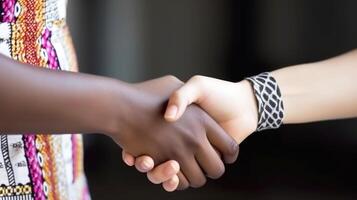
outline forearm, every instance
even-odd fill
[[[98,132],[104,132],[113,128],[115,124],[114,119],[118,119],[118,113],[114,110],[120,110],[120,103],[121,87],[125,88],[124,84],[112,79],[91,75],[60,71],[54,71],[46,69],[29,66],[6,58],[0,55],[0,91],[1,95],[0,108],[0,129],[2,133],[21,133],[25,132],[58,133],[64,133],[79,132],[83,133]]]
[[[319,62],[294,66],[280,69],[272,72],[272,74],[277,81],[281,90],[285,109],[284,123],[301,123],[333,119],[357,117],[357,84],[355,78],[357,74],[357,50],[355,50],[334,58]]]

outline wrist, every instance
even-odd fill
[[[120,133],[123,128],[123,123],[127,107],[128,101],[127,95],[129,95],[127,91],[130,89],[130,84],[125,83],[115,79],[109,78],[105,78],[98,81],[92,85],[92,91],[95,91],[95,95],[94,95],[91,108],[93,117],[87,117],[90,119],[87,122],[91,128],[93,130],[98,133],[102,133],[111,137],[116,134]]]
[[[245,102],[245,105],[242,107],[247,110],[244,111],[245,117],[249,119],[249,123],[250,125],[249,129],[249,133],[251,133],[255,132],[258,124],[258,107],[256,97],[255,97],[253,88],[250,82],[246,80],[242,80],[242,81],[236,83],[238,91],[239,91],[239,100],[240,98],[242,102]]]

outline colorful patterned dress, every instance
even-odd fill
[[[3,132],[0,136],[0,200],[30,199],[39,200],[66,200],[89,199],[83,167],[82,137],[78,134],[54,135],[39,133],[24,133],[17,135],[5,135]],[[0,0],[0,53],[20,62],[31,64],[35,67],[44,67],[56,70],[62,70],[77,71],[76,58],[68,28],[65,21],[67,0]]]

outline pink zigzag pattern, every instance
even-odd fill
[[[27,134],[22,137],[24,137],[25,149],[25,153],[28,160],[29,170],[31,180],[33,184],[33,192],[34,200],[45,200],[46,198],[43,189],[43,185],[44,181],[42,175],[42,171],[37,158],[37,153],[35,141],[37,137],[33,134]]]
[[[10,23],[15,22],[15,16],[14,14],[15,10],[15,6],[16,0],[3,0],[1,5],[3,9],[4,13],[3,16],[3,20],[1,21],[6,22]]]

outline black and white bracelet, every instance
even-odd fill
[[[280,90],[278,85],[276,81],[269,72],[265,72],[258,75],[252,77],[246,78],[252,84],[256,99],[257,99],[258,109],[258,125],[256,131],[260,131],[268,129],[274,129],[279,128],[282,123],[284,116],[284,108]]]

